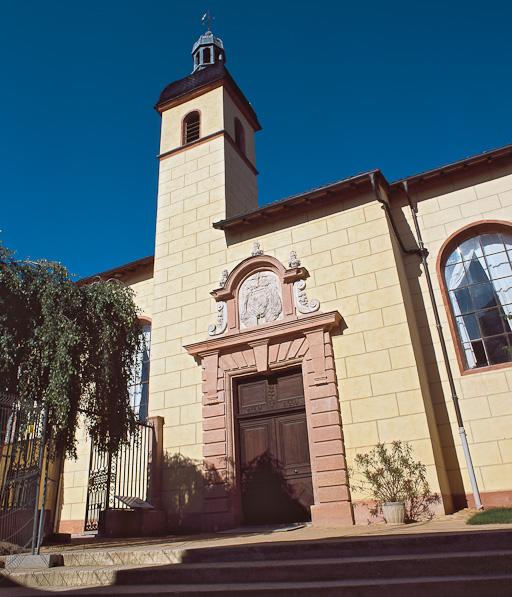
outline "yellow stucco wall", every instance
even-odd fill
[[[153,277],[152,272],[145,272],[147,273],[128,279],[126,283],[134,292],[134,300],[142,315],[146,315],[151,316],[153,307]]]
[[[509,170],[490,166],[473,179],[461,180],[448,186],[442,183],[413,195],[418,201],[418,217],[424,240],[429,252],[428,259],[452,368],[480,490],[484,492],[512,490],[512,367],[461,375],[455,353],[454,344],[442,298],[436,268],[440,250],[446,239],[464,226],[483,220],[512,221],[512,175]],[[447,377],[424,276],[419,274],[414,257],[407,257],[407,268],[423,342],[426,363],[435,410],[452,484],[457,488],[462,482],[464,491],[471,491],[448,385]],[[404,206],[395,208],[402,214],[401,234],[407,235],[413,226],[409,209]]]
[[[255,167],[256,165],[256,154],[254,133],[252,127],[235,103],[229,93],[224,88],[223,97],[224,106],[223,110],[224,116],[224,128],[233,139],[235,139],[235,118],[238,118],[243,126],[245,134],[245,142],[246,156]]]

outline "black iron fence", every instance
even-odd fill
[[[53,520],[47,515],[47,505],[55,501],[60,473],[59,462],[51,457],[46,429],[46,417],[44,409],[35,402],[31,405],[20,403],[15,396],[0,394],[0,540],[34,552],[39,549],[47,527],[51,526]],[[128,509],[134,498],[145,501],[149,498],[151,460],[155,445],[155,433],[151,423],[139,422],[129,442],[113,454],[100,452],[93,441],[91,448],[85,524],[85,531],[98,531],[100,513],[110,508]]]
[[[136,431],[130,438],[129,442],[125,444],[114,454],[101,452],[93,442],[91,448],[85,522],[84,531],[99,531],[100,512],[111,508],[124,509],[130,509],[130,499],[137,498],[146,502],[149,496],[151,455],[154,448],[155,437],[152,423],[139,422]]]
[[[47,452],[44,448],[45,442],[45,416],[41,407],[37,404],[21,406],[14,396],[0,394],[0,539],[23,548],[35,549],[39,541],[40,527],[39,522],[40,500],[43,495],[46,475],[42,472],[48,461]]]

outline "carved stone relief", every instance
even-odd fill
[[[315,299],[309,300],[305,290],[306,286],[306,282],[303,280],[297,280],[294,284],[293,288],[294,292],[295,306],[299,313],[303,314],[307,314],[312,313],[318,310],[320,306],[319,301]]]
[[[290,253],[289,263],[289,267],[294,269],[300,267],[301,263],[301,262],[297,255],[296,251],[292,250]]]
[[[261,243],[258,241],[254,241],[251,253],[251,256],[254,257],[263,255],[263,251],[261,247]]]
[[[225,288],[226,282],[228,278],[229,273],[227,269],[224,269],[221,274],[219,281],[219,288]]]
[[[222,334],[226,330],[227,324],[227,306],[225,302],[218,302],[216,306],[217,308],[217,320],[216,324],[212,324],[208,326],[208,333],[210,336],[214,336]]]
[[[282,319],[283,315],[282,294],[280,281],[278,277],[274,272],[268,271],[260,271],[248,277],[242,284],[239,291],[239,304],[240,326],[241,329],[259,325]]]

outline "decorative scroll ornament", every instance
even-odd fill
[[[254,241],[251,253],[251,256],[254,257],[263,255],[263,251],[262,249],[259,241]]]
[[[229,273],[227,269],[224,269],[221,273],[221,275],[219,281],[219,288],[224,288],[226,284],[228,276],[228,272]]]
[[[217,302],[217,320],[216,324],[212,324],[208,326],[208,332],[209,336],[214,336],[222,334],[226,330],[227,326],[227,306],[226,302]]]
[[[320,306],[320,302],[315,299],[309,301],[305,290],[306,286],[306,282],[303,280],[297,280],[293,285],[295,303],[297,310],[302,314],[308,314],[314,312],[318,310]]]
[[[291,269],[295,269],[301,266],[301,262],[297,255],[296,251],[292,250],[290,253],[289,264],[289,268]]]
[[[259,325],[277,320],[283,318],[283,308],[281,294],[281,285],[278,277],[274,272],[268,271],[260,271],[250,276],[242,283],[239,293],[239,303],[240,327],[245,328]]]

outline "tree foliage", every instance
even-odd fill
[[[382,503],[391,502],[404,502],[406,506],[406,523],[434,515],[429,507],[440,501],[439,495],[431,492],[427,479],[427,470],[425,465],[419,461],[414,461],[412,448],[409,443],[398,440],[392,442],[389,447],[380,442],[366,454],[357,454],[355,458],[356,471],[359,475],[359,479],[354,478],[351,482],[351,486],[355,489],[370,495],[377,503],[375,508],[371,512],[373,516],[379,513]]]
[[[113,451],[126,439],[136,423],[130,403],[128,390],[141,340],[133,291],[117,281],[98,281],[82,285],[74,283],[64,265],[46,260],[17,261],[12,252],[0,244],[0,391],[14,395],[22,403],[32,406],[35,402],[48,409],[48,429],[57,445],[69,455],[76,455],[75,434],[79,419],[83,415],[86,427],[101,449]]]

